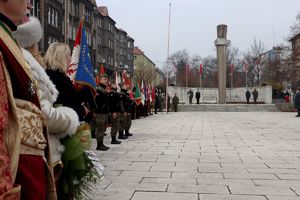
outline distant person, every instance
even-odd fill
[[[154,106],[155,110],[154,113],[157,114],[158,109],[159,111],[160,105],[160,101],[159,94],[158,90],[156,90],[155,95],[155,101]]]
[[[245,96],[246,94],[246,99],[248,105],[249,103],[251,94],[249,90],[247,89]]]
[[[288,92],[287,91],[284,95],[285,104],[286,103],[290,103],[290,93]]]
[[[193,95],[194,95],[193,91],[191,89],[190,87],[190,89],[187,93],[189,96],[189,104],[192,104]]]
[[[172,100],[173,108],[174,112],[177,112],[177,108],[179,103],[179,99],[176,94],[176,92]]]
[[[201,95],[201,94],[199,90],[199,88],[196,93],[197,104],[199,104],[200,99]]]
[[[256,89],[254,89],[254,91],[252,93],[254,101],[254,104],[257,104],[258,93]]]
[[[300,90],[298,87],[294,98],[294,105],[296,110],[297,108],[298,114],[296,116],[296,117],[300,117]]]

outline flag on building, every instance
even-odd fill
[[[89,52],[89,48],[87,43],[86,32],[85,28],[83,25],[83,20],[81,20],[78,30],[73,50],[71,59],[71,63],[67,70],[67,73],[72,81],[78,83],[76,84],[80,84],[88,86],[95,95],[96,93],[96,89],[95,91],[96,83],[94,76],[93,66],[92,66]]]

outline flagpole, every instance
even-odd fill
[[[246,89],[248,89],[248,85],[247,80],[248,76],[247,78],[247,70],[245,71],[246,75]]]
[[[168,80],[169,82],[168,78],[169,80],[168,64],[169,59],[170,43],[170,32],[171,16],[171,3],[169,3],[169,15],[168,30],[168,38],[167,53],[167,57],[166,70],[167,68],[166,72],[167,70],[166,81],[166,99],[165,97],[166,105],[166,112],[168,115]]]

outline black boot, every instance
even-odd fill
[[[110,150],[110,148],[104,145],[103,142],[104,141],[100,142],[97,142],[97,146],[96,150],[105,151],[107,151],[109,148]]]
[[[92,130],[94,131],[91,131],[91,134],[92,138],[96,138],[96,131]]]
[[[129,136],[125,136],[123,132],[124,131],[119,131],[119,135],[118,139],[127,139],[128,137]]]
[[[112,136],[111,144],[121,144],[121,141],[118,141],[116,138],[116,136]]]
[[[129,134],[129,130],[125,130],[125,136],[129,136],[127,137],[132,136],[134,135],[130,133]]]

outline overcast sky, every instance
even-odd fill
[[[296,16],[300,9],[300,0],[97,0],[98,6],[107,6],[111,17],[117,22],[117,27],[125,30],[129,35],[135,39],[135,45],[142,49],[149,58],[159,66],[161,62],[165,61],[167,56],[167,36],[168,24],[169,2],[172,2],[171,21],[171,29],[170,52],[171,54],[179,50],[186,49],[192,55],[197,54],[203,57],[215,54],[214,49],[214,41],[216,38],[216,26],[223,23],[228,25],[228,39],[231,40],[232,46],[239,48],[242,51],[247,51],[254,38],[258,39],[263,41],[267,49],[272,48],[273,44],[283,43],[289,32],[289,28],[295,21]]]

